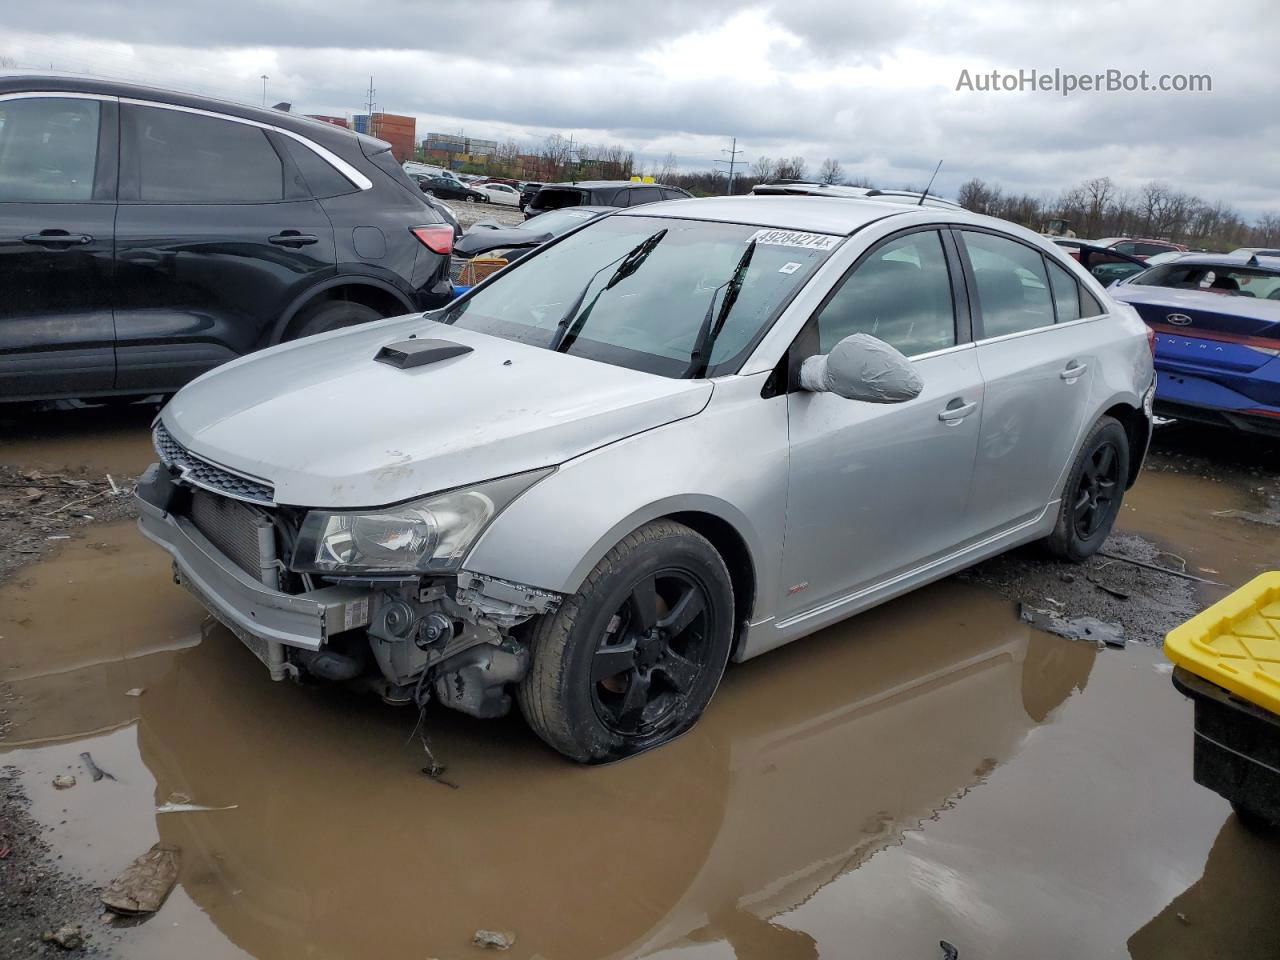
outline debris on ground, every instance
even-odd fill
[[[238,809],[238,804],[233,804],[221,806],[210,806],[191,803],[183,803],[167,802],[156,808],[155,813],[209,812],[226,811]]]
[[[939,945],[942,951],[942,956],[943,960],[958,960],[959,953],[956,947],[946,940],[940,940]]]
[[[53,943],[67,951],[74,951],[83,948],[85,942],[85,938],[80,927],[65,925],[54,931],[47,931],[41,936],[42,941]]]
[[[480,929],[476,931],[473,937],[473,943],[480,947],[499,950],[508,950],[515,942],[515,934],[513,933]]]
[[[116,782],[116,777],[110,773],[100,768],[94,761],[89,752],[83,752],[79,755],[81,760],[90,774],[93,782],[97,782],[105,778]]]
[[[1104,646],[1124,648],[1127,644],[1122,626],[1118,623],[1108,623],[1092,617],[1066,618],[1053,612],[1033,607],[1022,602],[1019,606],[1019,619],[1037,628],[1071,640],[1092,642],[1101,650]]]
[[[108,885],[101,898],[103,904],[111,911],[128,916],[154,913],[159,909],[177,881],[180,861],[180,850],[157,842],[145,853],[137,858]]]
[[[56,789],[63,790],[71,788],[75,786],[77,782],[76,778],[72,775],[66,774],[55,775],[51,783]]]
[[[144,692],[144,688],[131,688],[130,690],[126,691],[125,695],[132,697],[138,697],[142,696]]]
[[[1239,519],[1254,523],[1271,526],[1280,526],[1280,502],[1272,501],[1264,511],[1256,512],[1237,509],[1230,509],[1219,511],[1214,511],[1212,515],[1221,518],[1232,518]]]

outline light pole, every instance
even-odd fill
[[[270,77],[264,73],[260,78],[263,82],[262,105],[266,107],[267,89],[267,81]]]

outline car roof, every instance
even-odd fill
[[[941,222],[988,226],[1019,237],[1031,237],[1043,242],[1036,234],[1012,223],[958,209],[916,206],[869,198],[853,204],[842,198],[786,195],[747,195],[674,200],[621,209],[615,216],[655,216],[748,224],[764,227],[842,235],[847,235],[872,222],[889,217],[908,217],[921,222]]]
[[[82,93],[149,101],[204,110],[250,120],[298,133],[325,145],[336,143],[353,146],[362,140],[370,143],[374,139],[329,123],[275,109],[144,85],[69,74],[15,71],[8,70],[0,75],[0,94],[32,92],[59,92]]]
[[[669,184],[657,183],[648,183],[626,180],[583,180],[574,182],[543,183],[543,189],[559,188],[574,189],[589,189],[631,187],[665,187],[673,189],[678,189]]]
[[[787,180],[755,185],[751,192],[755,195],[776,195],[781,194],[840,197],[855,199],[886,199],[897,202],[960,209],[960,203],[932,194],[925,195],[923,204],[919,204],[921,195],[919,191],[894,190],[821,183],[809,181],[791,181]]]
[[[1252,254],[1206,254],[1184,253],[1175,261],[1165,261],[1170,264],[1176,262],[1179,266],[1210,266],[1255,267],[1280,273],[1280,257],[1271,257]]]

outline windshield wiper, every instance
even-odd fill
[[[567,352],[577,337],[600,296],[621,281],[635,273],[668,231],[665,227],[647,238],[623,256],[604,265],[594,273],[578,295],[569,309],[558,322],[549,349],[556,352]],[[582,311],[582,305],[597,276],[614,263],[620,264],[604,287],[596,294],[591,303]]]
[[[752,240],[738,262],[730,279],[712,292],[711,300],[696,337],[688,366],[682,374],[682,378],[698,378],[706,375],[715,342],[736,302],[758,242]],[[719,312],[714,311],[717,293],[727,287]]]

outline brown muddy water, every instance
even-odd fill
[[[1280,844],[1244,831],[1222,799],[1192,783],[1191,705],[1173,690],[1160,651],[1140,644],[1106,652],[1039,633],[1017,620],[1012,604],[973,584],[947,580],[731,670],[703,721],[681,741],[619,765],[580,769],[551,754],[515,719],[486,723],[438,709],[428,713],[429,742],[457,789],[422,777],[423,748],[409,739],[414,717],[370,699],[270,682],[257,661],[171,582],[168,562],[127,524],[96,527],[0,588],[0,673],[16,694],[0,764],[15,764],[62,865],[101,885],[158,839],[182,849],[181,882],[159,914],[137,927],[89,931],[127,958],[479,957],[470,939],[477,928],[514,932],[513,960],[883,958],[938,959],[945,939],[962,958],[1280,957]],[[1280,556],[1280,529],[1211,515],[1252,503],[1246,479],[1230,484],[1186,473],[1149,471],[1131,494],[1122,524],[1186,558],[1189,570],[1236,585]],[[155,808],[177,793],[221,811],[158,814]],[[117,779],[92,782],[78,757],[84,751]],[[50,780],[63,771],[77,775],[76,787],[57,792]],[[102,458],[132,455],[127,442]]]

